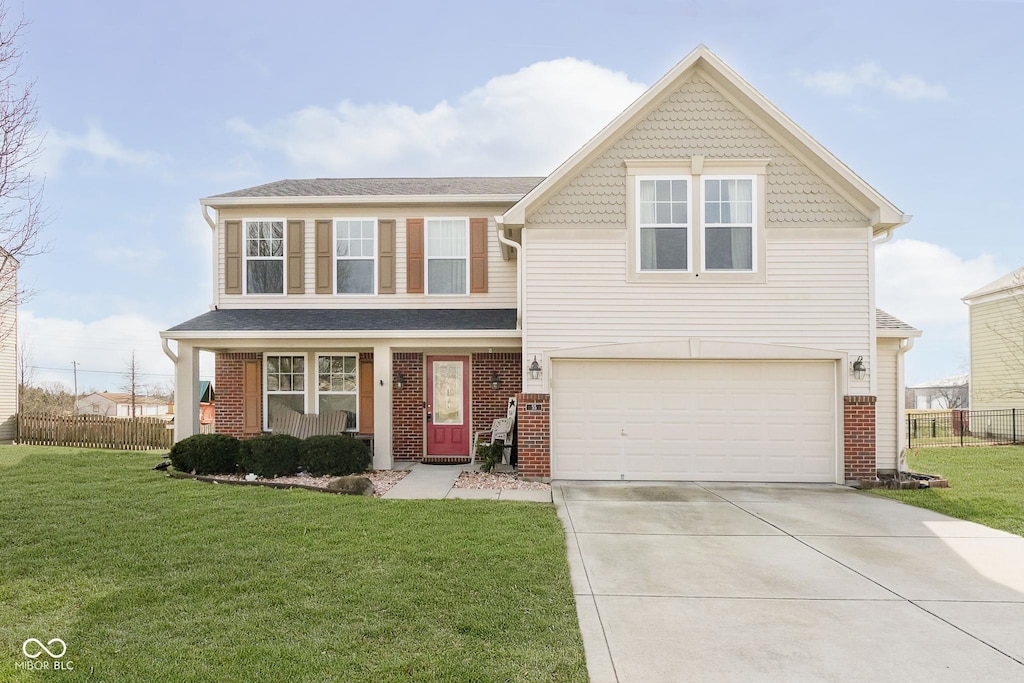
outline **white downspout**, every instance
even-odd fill
[[[515,249],[516,253],[517,269],[517,285],[516,289],[517,297],[517,321],[516,319],[517,330],[522,330],[522,283],[523,275],[522,270],[521,245],[518,243],[505,237],[504,230],[503,216],[495,216],[497,237],[500,243]]]
[[[905,383],[904,354],[914,346],[914,337],[909,337],[900,341],[897,353],[897,395],[896,399],[897,407],[897,415],[900,425],[897,432],[901,437],[898,444],[897,467],[897,473],[908,471],[906,459],[906,445],[907,441],[906,426],[907,422],[906,415],[906,400]]]
[[[219,251],[219,246],[217,242],[217,226],[219,215],[212,217],[208,214],[208,208],[205,204],[201,204],[201,212],[205,220],[211,229],[212,233],[211,265],[212,285],[212,298],[211,309],[214,310],[218,307],[219,303],[218,269],[219,261],[218,257]]]
[[[177,364],[178,360],[178,356],[170,349],[168,341],[170,341],[166,337],[161,339],[162,348],[165,354],[173,362],[171,363]]]
[[[876,245],[883,244],[891,240],[894,234],[894,229],[890,228],[884,232],[880,238],[874,238],[874,244]]]

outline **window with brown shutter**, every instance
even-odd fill
[[[261,378],[262,380],[261,364],[260,360],[245,360],[243,367],[243,433],[247,435],[258,434],[262,429],[261,413],[262,403]]]
[[[407,254],[407,293],[424,293],[424,218],[408,218],[406,222],[407,244],[406,248]]]
[[[316,220],[315,225],[315,290],[317,294],[331,294],[333,287],[333,255],[332,240],[333,226],[331,220]]]
[[[287,276],[288,280],[287,289],[287,294],[303,294],[305,277],[304,262],[304,250],[305,222],[301,220],[290,220],[287,224]]]
[[[484,218],[470,218],[470,293],[488,293],[488,220]]]
[[[396,251],[395,247],[396,223],[395,219],[384,219],[378,221],[378,294],[396,294],[396,282],[395,278],[396,268]]]
[[[361,360],[359,362],[358,389],[358,400],[359,432],[365,434],[374,434],[374,393],[373,360]]]

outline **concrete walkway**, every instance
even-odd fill
[[[455,482],[463,471],[478,471],[479,464],[435,465],[416,463],[409,463],[410,473],[381,497],[392,499],[477,499],[522,501],[551,503],[553,498],[550,490],[500,489],[472,489],[454,488]]]
[[[553,498],[567,531],[570,570],[591,681],[644,681],[1024,681],[1024,538],[843,487],[802,485],[658,484],[555,482]]]

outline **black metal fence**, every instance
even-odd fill
[[[1014,409],[975,411],[958,409],[939,411],[908,411],[906,420],[907,448],[954,446],[1024,444],[1024,407]]]

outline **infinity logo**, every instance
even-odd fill
[[[66,643],[61,638],[55,638],[48,641],[45,645],[39,640],[35,638],[30,638],[23,642],[22,650],[25,656],[31,659],[36,659],[41,656],[44,652],[52,658],[57,659],[63,657],[67,649]],[[34,654],[29,653],[29,643],[33,643],[40,649]],[[50,650],[48,646],[52,647],[56,642],[61,647],[59,653]]]

